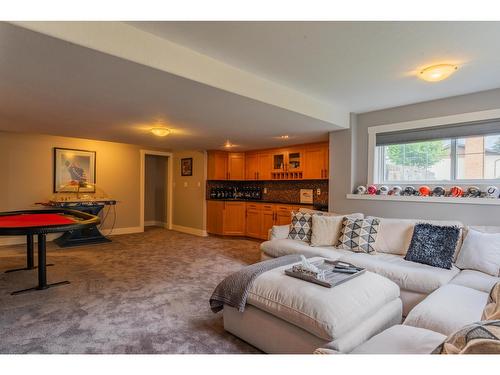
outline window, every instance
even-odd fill
[[[478,183],[485,182],[489,180],[500,180],[500,128],[496,127],[497,134],[477,135],[422,140],[420,141],[394,142],[394,140],[403,139],[404,135],[400,134],[396,137],[391,133],[392,140],[385,144],[377,138],[377,144],[376,151],[378,159],[378,182],[383,183],[426,182],[430,183],[437,182],[449,183],[456,182],[474,181]],[[415,135],[416,131],[412,131],[410,138],[419,139]]]

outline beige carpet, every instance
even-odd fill
[[[25,265],[25,246],[0,247],[0,353],[251,353],[257,350],[223,330],[221,314],[213,314],[209,308],[208,300],[215,286],[228,274],[259,260],[259,241],[210,237],[203,238],[157,228],[152,228],[141,234],[115,236],[112,243],[67,249],[61,249],[50,242],[47,261],[56,264],[48,269],[48,282],[70,280],[72,284],[12,297],[9,292],[36,285],[37,271],[27,271],[5,274],[5,270]]]

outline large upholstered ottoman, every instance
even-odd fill
[[[368,272],[333,288],[328,288],[284,275],[287,265],[264,273],[256,278],[250,290],[245,311],[241,313],[228,306],[224,306],[224,327],[228,331],[267,353],[312,353],[317,347],[325,347],[346,353],[385,329],[402,322],[402,303],[399,297],[400,291],[398,285],[384,277]]]

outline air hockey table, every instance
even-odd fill
[[[29,210],[6,212],[0,213],[0,236],[27,236],[27,267],[5,271],[10,272],[35,269],[34,262],[34,236],[38,236],[38,286],[13,292],[10,294],[14,295],[32,291],[41,290],[60,285],[69,284],[69,281],[62,281],[50,284],[47,283],[46,242],[46,235],[52,233],[66,233],[70,231],[85,229],[96,225],[100,223],[100,217],[80,211],[65,209],[45,209],[41,210]]]

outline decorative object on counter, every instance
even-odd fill
[[[389,193],[389,195],[400,196],[402,191],[402,188],[399,186],[394,186]]]
[[[377,187],[375,185],[371,185],[367,187],[367,193],[370,195],[376,195],[377,191]]]
[[[470,186],[472,187],[469,187],[464,195],[464,197],[475,198],[481,197],[482,194],[480,189],[479,188],[475,186]]]
[[[181,164],[180,163],[181,176],[192,176],[193,174],[193,158],[182,158],[180,162]]]
[[[463,195],[463,190],[461,187],[457,186],[453,186],[448,193],[448,196],[453,197],[462,197]]]
[[[253,200],[262,200],[262,189],[259,187],[231,187],[225,186],[223,187],[212,187],[210,191],[210,199],[224,199]]]
[[[379,195],[388,195],[389,191],[389,187],[385,185],[384,185],[379,188]]]
[[[437,186],[433,189],[432,194],[432,196],[436,197],[440,197],[445,196],[446,192],[446,191],[443,187],[439,186]]]
[[[403,191],[401,195],[404,196],[413,196],[417,194],[417,190],[412,186],[406,186]]]
[[[418,192],[420,196],[430,196],[431,192],[431,189],[427,186],[425,185],[420,187]]]
[[[364,195],[366,192],[366,187],[361,185],[357,187],[355,191],[355,194]]]
[[[314,195],[313,194],[313,189],[300,189],[300,203],[303,204],[313,204],[313,199]]]
[[[500,190],[498,187],[494,186],[489,186],[486,190],[486,197],[489,198],[500,198]]]
[[[94,187],[96,180],[96,152],[83,150],[60,148],[54,148],[53,173],[54,178],[53,183],[53,193],[73,192],[78,191],[78,192],[95,193]]]

